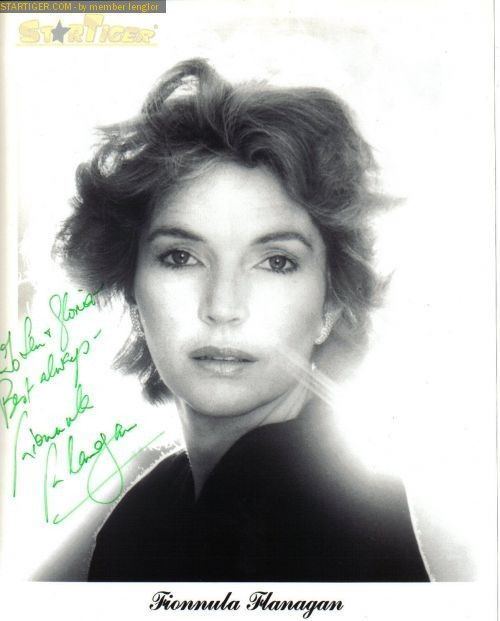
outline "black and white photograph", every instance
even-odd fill
[[[42,619],[115,615],[125,620],[160,615],[234,617],[381,619],[496,619],[497,495],[494,47],[493,2],[344,1],[172,0],[162,3],[49,3],[55,12],[43,12],[38,3],[0,3],[2,147],[0,373],[0,585],[8,618],[29,618],[19,599],[36,599]]]

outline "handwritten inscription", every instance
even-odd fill
[[[58,324],[59,340],[59,344],[61,351],[65,351],[69,342],[69,333],[67,323],[77,318],[87,309],[96,305],[96,297],[100,290],[93,293],[87,293],[82,301],[71,306],[69,302],[69,297],[67,291],[63,295],[55,294],[49,298],[49,307]]]
[[[22,455],[22,460],[26,457],[30,457],[34,459],[36,455],[37,449],[50,442],[70,428],[73,423],[77,420],[80,415],[94,408],[90,401],[89,395],[83,392],[82,385],[78,384],[76,391],[74,412],[70,415],[66,416],[64,424],[58,425],[55,428],[51,433],[34,433],[30,426],[30,431],[33,441],[32,448],[28,451],[27,449]]]
[[[80,356],[89,354],[91,347],[89,341],[85,339],[76,347],[72,353],[66,351],[61,355],[55,355],[51,353],[48,357],[45,370],[41,374],[39,380],[40,384],[49,382],[50,381],[61,373],[65,371],[67,367],[73,365],[74,371],[74,386],[78,385],[79,379],[79,372]]]
[[[19,359],[14,356],[12,342],[12,335],[9,330],[7,338],[4,342],[0,342],[0,375],[6,374],[17,373],[20,368],[20,364]]]
[[[49,524],[60,524],[88,500],[101,504],[113,503],[124,490],[123,467],[146,447],[139,449],[123,463],[119,463],[116,450],[119,444],[127,443],[127,439],[137,427],[137,423],[116,421],[109,430],[97,431],[93,440],[89,441],[79,437],[82,417],[95,416],[95,403],[84,381],[85,362],[99,346],[100,329],[92,328],[91,335],[82,337],[81,330],[72,331],[78,320],[96,306],[98,292],[86,292],[79,290],[76,295],[66,292],[53,294],[48,299],[49,325],[38,325],[33,317],[25,316],[19,338],[10,330],[0,342],[0,420],[12,438],[12,483],[11,492],[14,499],[18,493],[25,470],[39,464],[37,472],[41,473],[40,492],[43,496],[43,517]],[[67,404],[49,402],[55,409],[51,423],[37,416],[37,398],[41,397],[49,390],[58,390],[66,385],[73,393]],[[63,491],[70,480],[82,481],[81,501],[65,508]]]
[[[0,398],[0,407],[6,428],[9,429],[9,424],[20,406],[28,406],[31,402],[30,394],[34,387],[29,378],[25,377],[24,376],[22,392],[17,393],[14,389],[14,382],[10,379],[5,377],[0,379],[0,394],[4,393]]]

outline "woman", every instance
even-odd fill
[[[428,579],[415,538],[404,490],[399,484],[371,476],[351,459],[334,430],[326,402],[324,384],[314,362],[328,341],[356,348],[366,337],[368,314],[382,287],[371,267],[371,240],[366,219],[383,200],[369,190],[369,176],[374,167],[370,150],[356,130],[343,103],[323,89],[274,88],[261,84],[229,85],[203,60],[191,60],[178,65],[159,79],[137,119],[106,129],[104,142],[90,163],[80,166],[74,212],[60,233],[61,249],[67,264],[83,285],[111,296],[121,294],[130,308],[134,331],[118,358],[118,366],[139,375],[147,397],[157,403],[173,396],[181,419],[186,449],[166,458],[125,496],[99,533],[89,575],[90,580],[167,580],[420,581]]]

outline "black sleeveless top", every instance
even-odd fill
[[[207,480],[199,497],[195,501],[193,480],[187,455],[181,451],[166,458],[126,494],[99,532],[89,572],[91,581],[429,581],[414,534],[404,488],[398,481],[372,474],[354,461],[339,440],[327,414],[309,408],[294,420],[256,428],[238,440],[221,459]]]

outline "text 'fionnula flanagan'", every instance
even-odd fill
[[[290,599],[286,600],[276,599],[272,591],[255,591],[250,595],[246,604],[246,610],[287,611],[295,611],[302,612],[302,618],[307,619],[316,611],[339,611],[343,609],[343,604],[341,600],[314,600]],[[232,592],[228,592],[223,599],[215,600],[176,599],[173,593],[168,591],[157,591],[152,598],[152,602],[149,606],[150,610],[183,611],[187,610],[192,611],[219,611],[223,610],[232,611],[240,610],[244,604],[239,600],[231,599]]]

